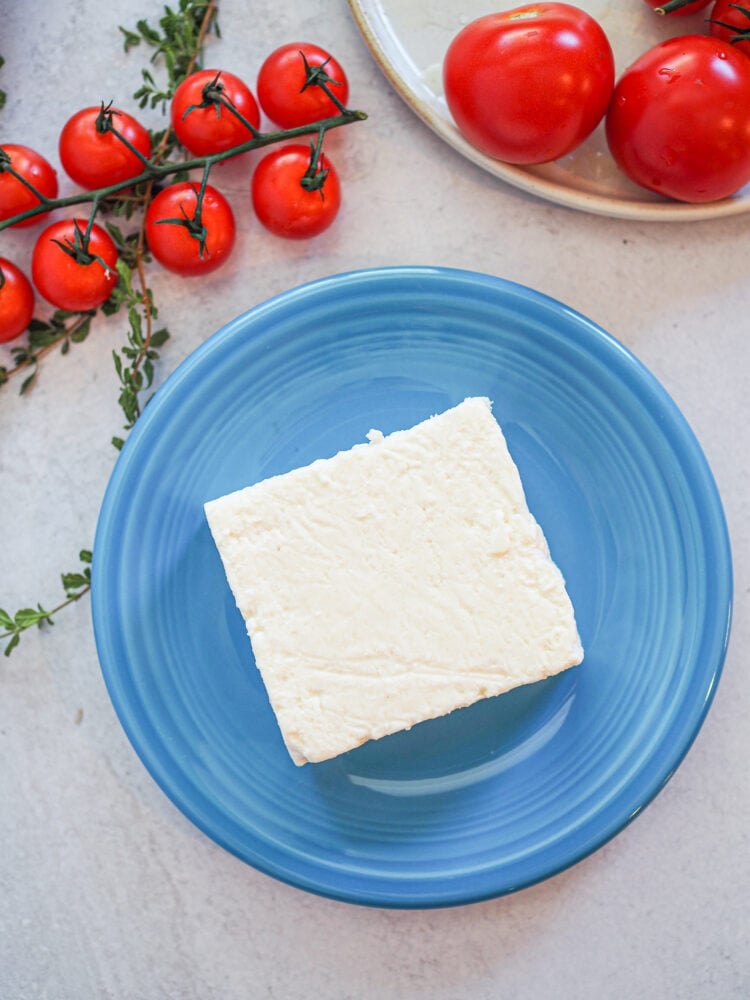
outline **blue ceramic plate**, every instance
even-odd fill
[[[244,314],[213,336],[178,368],[148,406],[121,453],[103,502],[95,545],[92,608],[100,660],[111,698],[131,742],[160,787],[199,828],[252,866],[296,886],[335,898],[381,906],[421,907],[463,903],[507,893],[555,874],[595,850],[638,814],[674,772],[700,728],[718,681],[728,636],[731,600],[731,559],[720,499],[701,450],[683,417],[660,385],[628,351],[586,318],[533,291],[489,276],[434,268],[392,268],[338,275],[291,291]],[[372,426],[389,433],[454,405],[468,395],[489,395],[522,475],[529,503],[568,582],[586,652],[582,667],[370,744],[327,763],[296,768],[286,753],[201,509],[205,500],[360,443]]]

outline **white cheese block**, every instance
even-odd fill
[[[583,653],[569,596],[539,526],[528,509],[520,477],[487,398],[469,398],[459,405],[412,428],[386,436],[370,431],[370,442],[206,503],[207,518],[288,751],[296,764],[326,760],[364,743],[580,664]]]

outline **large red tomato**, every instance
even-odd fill
[[[614,84],[614,62],[611,46],[601,26],[587,13],[566,3],[536,3],[481,17],[465,26],[453,40],[444,58],[443,75],[445,94],[449,108],[460,131],[475,147],[492,157],[516,164],[540,163],[559,158],[577,147],[593,130],[606,112]]]
[[[76,112],[65,124],[59,137],[59,154],[62,165],[68,175],[78,184],[87,189],[94,189],[118,183],[137,176],[144,170],[144,165],[138,156],[113,132],[103,127],[103,123],[109,115],[113,126],[125,139],[147,159],[151,154],[151,141],[148,131],[134,118],[125,112],[113,108],[105,113],[101,107],[89,107]]]
[[[667,40],[644,53],[619,79],[607,117],[606,130],[610,150],[621,169],[636,183],[674,199],[697,203],[714,201],[729,196],[750,180],[750,60],[727,44],[707,36],[689,35]]]

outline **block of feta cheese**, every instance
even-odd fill
[[[571,602],[540,527],[528,509],[521,480],[487,398],[474,397],[415,426],[386,436],[370,430],[367,443],[205,503],[206,516],[232,591],[247,628],[255,658],[291,758],[297,764],[323,761],[379,738],[525,684],[541,680],[580,663],[583,655]]]

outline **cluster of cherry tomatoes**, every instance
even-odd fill
[[[681,34],[647,50],[616,80],[612,47],[601,25],[587,12],[567,3],[535,3],[478,18],[460,31],[450,44],[444,60],[443,75],[446,100],[458,128],[471,143],[491,157],[514,164],[536,164],[559,159],[577,148],[604,118],[608,145],[616,164],[634,183],[670,198],[693,203],[715,201],[732,195],[750,181],[750,0],[645,0],[657,13],[678,16],[706,11],[708,32],[701,34]]]
[[[310,43],[290,43],[275,50],[265,60],[257,77],[256,97],[241,79],[226,71],[200,70],[183,80],[171,101],[171,123],[177,139],[193,158],[220,156],[258,135],[261,110],[281,131],[310,125],[342,112],[348,99],[348,82],[342,66],[323,49]],[[143,231],[150,254],[165,267],[181,275],[203,274],[223,264],[233,248],[236,228],[232,207],[219,190],[205,180],[168,183],[147,204]],[[280,145],[263,155],[252,173],[249,197],[259,221],[275,235],[297,239],[315,236],[332,224],[342,200],[337,172],[321,149],[313,157],[310,145],[298,141]],[[90,218],[53,221],[40,233],[32,252],[31,275],[34,288],[55,307],[72,312],[95,309],[110,296],[117,281],[118,250],[108,231]],[[112,107],[90,107],[77,112],[66,123],[59,136],[59,160],[67,175],[84,190],[96,191],[145,177],[153,153],[150,133],[133,116]],[[21,144],[3,144],[0,150],[16,174],[0,171],[0,220],[10,219],[41,204],[35,190],[45,199],[56,200],[58,193],[57,172],[43,155]],[[14,339],[27,329],[34,312],[34,291],[27,277],[13,262],[0,257],[0,343]],[[45,221],[45,213],[13,224],[22,227]],[[326,86],[310,83],[320,78]]]

